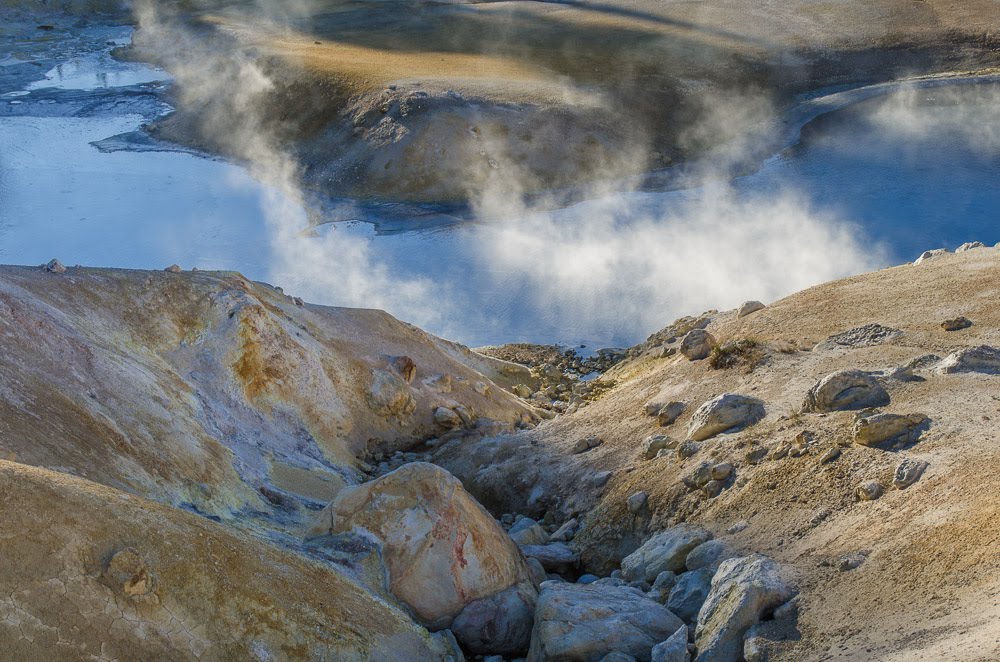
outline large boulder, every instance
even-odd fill
[[[710,333],[703,329],[694,329],[685,335],[681,342],[680,351],[685,357],[692,361],[707,358],[717,343],[715,339]]]
[[[942,374],[973,372],[996,375],[1000,374],[1000,348],[983,345],[961,350],[951,354],[941,361],[936,368],[936,371]]]
[[[694,548],[712,538],[712,534],[705,529],[689,525],[679,525],[658,533],[648,540],[634,552],[623,559],[621,566],[623,577],[629,581],[639,581],[654,582],[659,574],[664,571],[676,572],[684,569],[687,556]]]
[[[743,651],[743,637],[749,627],[760,621],[762,617],[793,597],[794,592],[780,577],[777,563],[761,554],[724,560],[713,578],[709,594],[699,613],[695,636],[698,653],[696,662],[739,662]]]
[[[766,411],[762,400],[742,395],[727,393],[716,397],[703,404],[693,415],[688,432],[689,437],[696,441],[702,441],[723,432],[733,430],[754,424],[764,418]]]
[[[889,403],[889,395],[882,385],[870,374],[857,370],[843,370],[828,375],[815,384],[808,392],[802,408],[807,412],[826,412],[883,406]]]
[[[368,395],[368,402],[372,409],[378,414],[385,417],[406,417],[413,413],[416,407],[416,403],[409,386],[406,381],[388,370],[377,369],[372,371],[372,380]]]
[[[551,581],[543,583],[538,601],[528,657],[529,662],[557,660],[588,662],[597,662],[610,653],[616,652],[630,655],[641,662],[650,662],[652,647],[668,638],[684,625],[681,620],[664,607],[635,589],[604,584],[571,584]]]
[[[408,464],[373,481],[341,491],[333,502],[323,510],[309,536],[334,535],[351,532],[372,537],[382,546],[382,555],[388,571],[390,592],[410,609],[418,622],[433,629],[448,628],[455,618],[472,604],[515,586],[526,587],[519,595],[534,596],[530,572],[516,545],[484,508],[463,489],[460,481],[443,469],[431,464],[418,462]]]
[[[882,413],[858,419],[855,423],[853,429],[853,438],[855,443],[865,446],[877,446],[882,444],[895,443],[906,444],[915,442],[930,419],[924,414],[909,414],[905,415]]]

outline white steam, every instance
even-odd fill
[[[252,57],[207,51],[173,22],[159,17],[153,3],[142,3],[138,12],[145,40],[163,39],[173,56],[168,67],[177,80],[183,105],[201,110],[205,129],[248,163],[252,174],[269,188],[264,201],[268,222],[272,280],[317,303],[381,308],[434,332],[473,344],[503,340],[633,342],[680,316],[709,309],[732,307],[749,298],[769,301],[807,286],[877,266],[884,256],[860,242],[852,227],[810,207],[790,190],[767,198],[742,198],[727,184],[671,195],[595,192],[596,200],[555,212],[540,211],[523,203],[517,174],[491,181],[489,191],[480,191],[474,209],[484,221],[452,234],[450,248],[438,254],[430,243],[426,254],[408,256],[412,269],[380,258],[380,241],[340,231],[313,232],[299,184],[299,167],[286,147],[277,143],[258,114],[273,84]],[[731,137],[719,158],[727,168],[756,145],[743,137],[771,110],[765,101],[725,99],[689,137],[698,143],[718,130]]]

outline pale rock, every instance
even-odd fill
[[[985,248],[985,244],[979,241],[973,241],[964,243],[955,249],[955,253],[960,253],[968,251],[973,249],[980,248]]]
[[[163,271],[170,273],[178,274],[182,272],[182,268],[177,264],[173,264],[169,266]]]
[[[712,437],[723,432],[736,430],[756,423],[765,417],[764,403],[758,399],[737,394],[727,393],[716,397],[703,404],[693,415],[688,432],[689,437],[695,441],[701,441]]]
[[[643,441],[643,458],[649,460],[654,459],[661,450],[676,448],[677,442],[666,435],[652,435]]]
[[[368,403],[376,413],[386,417],[404,417],[413,413],[416,407],[416,402],[407,383],[394,373],[385,370],[377,369],[372,371],[372,382],[368,396]]]
[[[418,622],[434,629],[445,628],[469,604],[521,584],[531,584],[530,572],[516,545],[484,508],[469,495],[456,478],[440,467],[415,461],[373,481],[343,489],[319,517],[309,537],[350,532],[370,536],[382,545],[382,557],[389,572],[389,589],[396,598],[409,607]]]
[[[876,446],[889,443],[908,444],[916,441],[929,421],[929,417],[919,413],[903,415],[883,413],[861,418],[855,422],[852,433],[854,442],[863,446]]]
[[[747,301],[740,306],[737,313],[739,319],[765,308],[765,306],[762,302],[756,301]]]
[[[715,339],[710,333],[703,329],[695,329],[686,334],[681,342],[680,349],[681,354],[692,361],[707,358],[717,343]]]
[[[1000,348],[984,345],[961,350],[951,354],[941,361],[934,370],[940,374],[964,373],[971,372],[995,375],[1000,375]]]
[[[857,370],[842,370],[826,376],[809,390],[802,408],[805,412],[828,412],[841,410],[858,409],[882,406],[889,403],[889,395],[874,377],[867,373]]]
[[[855,491],[856,498],[860,501],[871,501],[876,500],[882,496],[884,492],[883,486],[878,481],[867,481],[858,486]]]
[[[617,652],[630,655],[641,662],[650,662],[652,647],[668,638],[684,624],[665,607],[647,598],[635,589],[595,583],[587,585],[546,582],[542,587],[536,610],[528,662],[540,662],[551,660],[578,660],[584,662],[597,662],[610,653]]]
[[[634,552],[623,559],[621,566],[623,577],[629,581],[643,580],[652,583],[662,571],[676,572],[682,570],[687,556],[692,549],[712,538],[711,533],[704,529],[690,525],[683,524],[663,531],[653,536]]]
[[[766,614],[791,598],[795,592],[780,578],[778,565],[772,560],[759,554],[724,560],[712,580],[709,594],[699,613],[695,636],[698,662],[737,662],[741,659],[743,648],[743,637],[749,627],[759,621]]]
[[[685,403],[676,401],[672,401],[663,405],[656,413],[657,421],[661,427],[666,427],[674,423],[679,416],[687,409]]]
[[[926,251],[919,256],[914,262],[913,265],[918,265],[935,258],[949,253],[950,251],[944,248],[939,248]]]

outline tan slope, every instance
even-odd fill
[[[31,660],[74,659],[185,659],[382,660],[443,658],[439,644],[405,615],[332,571],[296,555],[233,533],[205,519],[67,475],[0,460],[0,557],[4,558],[0,582],[0,639],[5,659]]]

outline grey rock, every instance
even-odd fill
[[[616,651],[608,654],[601,658],[600,662],[636,662],[636,658],[628,654]]]
[[[542,526],[532,521],[529,526],[519,528],[515,525],[510,532],[510,536],[514,542],[520,545],[546,545],[549,541],[549,535]]]
[[[169,266],[163,271],[176,274],[182,272],[182,268],[177,264],[173,264]]]
[[[687,556],[695,547],[712,538],[711,533],[704,529],[690,525],[683,524],[665,530],[653,536],[634,552],[623,559],[621,566],[623,578],[630,581],[639,580],[653,582],[661,572],[667,571],[676,572],[683,569]]]
[[[584,584],[590,584],[595,582],[599,580],[600,578],[594,575],[590,574],[585,574],[578,577],[577,583]]]
[[[649,599],[634,589],[597,583],[586,585],[545,582],[539,595],[528,657],[528,662],[542,662],[548,660],[575,660],[596,662],[613,651],[629,655],[642,662],[650,662],[652,648],[678,630],[684,624],[665,607]]]
[[[720,463],[715,465],[711,469],[711,479],[716,480],[724,481],[732,475],[733,469],[733,465],[729,463]]]
[[[720,495],[726,486],[722,481],[716,480],[711,480],[702,487],[702,492],[707,499],[712,499]]]
[[[859,326],[840,333],[832,335],[816,345],[813,351],[822,351],[841,348],[856,348],[880,345],[891,341],[901,336],[903,331],[875,323]]]
[[[941,374],[946,374],[972,372],[995,375],[1000,375],[1000,348],[984,345],[975,347],[964,349],[949,355],[939,363],[935,370]]]
[[[544,545],[518,545],[525,557],[537,559],[547,571],[552,572],[566,571],[576,565],[578,558],[577,554],[564,543],[557,542]]]
[[[926,461],[908,458],[902,461],[896,468],[894,473],[893,484],[897,489],[905,489],[917,482],[921,477],[929,465]]]
[[[758,399],[737,394],[728,393],[716,397],[703,404],[694,414],[688,431],[690,438],[696,441],[702,441],[723,432],[736,430],[756,423],[765,417],[764,403]]]
[[[464,655],[453,633],[448,628],[434,633],[430,635],[437,643],[437,648],[443,653],[443,662],[465,662]]]
[[[739,319],[765,308],[765,306],[762,302],[756,301],[746,301],[738,308],[737,315]]]
[[[713,567],[730,554],[727,546],[724,542],[717,540],[709,540],[692,549],[686,558],[685,563],[685,567],[689,570],[696,570],[705,567]]]
[[[847,554],[841,557],[838,561],[837,567],[839,571],[844,572],[856,569],[862,565],[867,558],[868,552],[860,551]]]
[[[935,258],[949,253],[950,251],[944,248],[939,248],[926,251],[919,256],[914,262],[913,265],[918,265]]]
[[[708,332],[703,329],[696,329],[687,333],[681,341],[680,350],[681,354],[690,360],[700,360],[708,357],[713,348],[717,344],[715,338]]]
[[[889,395],[874,377],[867,373],[857,370],[842,370],[826,376],[810,389],[803,405],[803,412],[828,412],[841,410],[860,409],[882,406],[889,403]]]
[[[699,612],[709,593],[714,572],[713,568],[703,567],[680,575],[676,584],[673,588],[666,603],[667,608],[676,615],[686,622],[691,623],[696,620]]]
[[[696,454],[700,448],[699,444],[691,440],[686,440],[677,446],[676,452],[679,459],[684,459],[689,458]]]
[[[368,403],[376,413],[386,417],[404,417],[414,413],[416,406],[416,402],[407,383],[394,373],[386,370],[377,369],[372,371],[372,382],[368,396]]]
[[[476,654],[492,653],[510,656],[523,653],[528,650],[533,624],[536,598],[533,586],[514,586],[492,596],[469,603],[455,618],[450,627],[455,636],[467,651]]]
[[[819,461],[820,464],[827,464],[834,461],[839,458],[841,454],[841,450],[837,447],[833,447],[824,452]]]
[[[772,559],[759,555],[724,560],[712,580],[710,592],[699,613],[695,636],[698,653],[697,662],[739,662],[743,651],[743,637],[749,627],[760,620],[768,611],[774,609],[791,598],[795,592],[780,578],[778,566]]]
[[[871,501],[876,500],[884,494],[884,488],[878,481],[867,481],[858,486],[855,491],[856,498],[860,501]]]
[[[592,436],[578,440],[574,445],[572,452],[575,454],[580,454],[600,446],[603,442],[600,438]]]
[[[606,470],[596,472],[591,475],[590,480],[591,485],[595,488],[602,488],[608,483],[612,475],[612,472]]]
[[[648,494],[643,491],[632,494],[627,501],[627,508],[630,513],[637,514],[643,511],[647,507],[648,501]]]
[[[456,411],[448,407],[438,406],[433,413],[433,417],[435,424],[448,429],[456,428],[462,426],[462,419]]]
[[[690,662],[690,654],[687,647],[688,639],[688,630],[687,626],[682,626],[666,640],[654,646],[651,652],[651,662]]]
[[[855,422],[852,433],[854,442],[864,446],[876,446],[884,444],[907,444],[916,442],[922,432],[926,427],[930,419],[923,414],[918,413],[905,415],[882,413],[860,418]]]
[[[536,586],[540,585],[546,578],[546,572],[540,561],[535,558],[526,558],[526,561],[532,580]]]
[[[571,518],[562,524],[550,537],[550,541],[555,542],[566,542],[572,539],[576,534],[579,528],[579,521],[575,518]]]
[[[677,442],[669,437],[662,435],[652,435],[643,441],[643,458],[649,460],[654,459],[661,450],[676,448]]]
[[[727,533],[731,535],[741,532],[749,527],[749,522],[745,521],[740,521],[734,524],[727,529]]]
[[[44,268],[47,272],[58,274],[62,274],[66,272],[66,267],[57,259],[53,259],[47,263]]]

